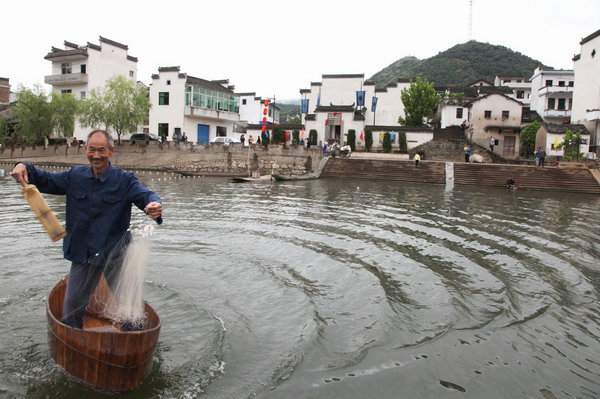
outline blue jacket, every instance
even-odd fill
[[[154,201],[162,202],[158,195],[141,184],[134,174],[112,166],[97,179],[94,177],[91,166],[76,166],[64,172],[53,173],[38,169],[26,163],[30,183],[36,185],[40,192],[51,194],[66,195],[66,229],[68,234],[63,241],[63,250],[65,259],[78,263],[91,263],[97,265],[103,265],[112,248],[128,241],[132,204],[143,210],[147,204]]]

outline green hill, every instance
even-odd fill
[[[400,78],[426,78],[437,87],[446,86],[465,86],[477,80],[484,79],[493,83],[495,76],[521,76],[527,80],[533,75],[534,69],[543,64],[536,60],[502,46],[472,41],[457,45],[428,59],[420,60],[415,57],[405,57],[400,59],[373,75],[369,80],[376,82],[377,88],[382,88]],[[552,69],[551,67],[545,66],[545,68]]]

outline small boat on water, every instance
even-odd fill
[[[113,325],[112,321],[101,317],[101,303],[92,299],[86,312],[83,329],[72,328],[62,323],[62,311],[68,278],[66,276],[53,288],[49,295],[46,309],[50,352],[56,363],[76,380],[97,389],[115,392],[129,391],[137,387],[149,373],[152,367],[153,356],[157,344],[161,326],[161,320],[153,308],[145,301],[145,312],[147,317],[142,331],[122,331]],[[105,297],[108,286],[102,277],[92,297]]]
[[[319,178],[320,174],[321,173],[305,173],[307,174],[299,175],[284,175],[276,174],[272,175],[275,180],[283,181],[302,180],[310,180]]]
[[[263,175],[259,176],[250,176],[244,177],[236,176],[232,177],[232,180],[236,182],[267,182],[273,180],[272,175]]]

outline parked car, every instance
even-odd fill
[[[159,141],[159,137],[154,134],[150,134],[138,133],[139,134],[135,134],[131,135],[130,139],[129,139],[132,144],[134,144],[137,142],[142,142]]]
[[[218,136],[220,137],[216,137],[210,142],[215,143],[221,143],[225,146],[227,146],[231,144],[232,143],[239,143],[240,141],[236,139],[230,137]]]

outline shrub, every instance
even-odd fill
[[[399,147],[400,153],[407,153],[408,151],[407,145],[406,132],[402,131],[398,133],[399,137]]]
[[[298,144],[300,141],[300,134],[299,130],[293,130],[292,135],[292,144]]]
[[[365,147],[367,152],[369,152],[371,150],[373,143],[373,135],[372,130],[367,128],[366,130],[365,128]]]
[[[389,132],[385,132],[384,135],[382,144],[383,150],[386,153],[390,153],[392,148],[391,140]]]
[[[347,140],[347,144],[350,145],[352,151],[355,151],[356,143],[356,131],[353,129],[349,129],[348,132]]]
[[[316,129],[311,129],[309,132],[309,138],[311,145],[317,145],[318,133]]]

